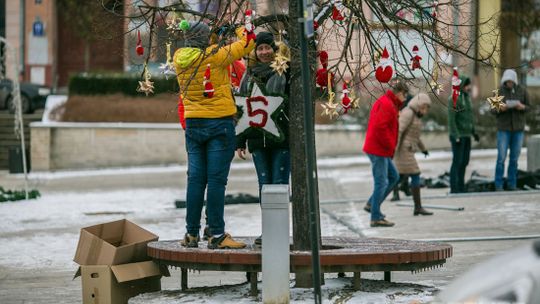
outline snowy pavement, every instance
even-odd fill
[[[77,303],[81,301],[80,279],[71,280],[78,265],[72,261],[81,227],[126,218],[158,235],[161,240],[178,239],[183,235],[185,210],[174,208],[174,200],[185,197],[185,166],[96,170],[30,174],[30,186],[41,191],[42,197],[37,200],[0,203],[0,303]],[[411,207],[401,207],[389,201],[384,202],[383,210],[391,220],[397,223],[395,228],[369,228],[369,215],[362,210],[363,202],[321,203],[321,231],[324,236],[381,237],[412,239],[427,239],[461,237],[529,235],[539,232],[540,192],[509,192],[486,195],[447,195],[448,189],[428,189],[423,191],[424,203],[466,207],[464,211],[434,210],[435,215],[431,217],[413,217]],[[393,273],[393,283],[383,282],[381,273],[363,273],[361,291],[352,290],[351,274],[346,278],[337,278],[336,274],[326,274],[326,284],[323,288],[324,303],[423,303],[431,300],[436,291],[477,263],[500,252],[530,242],[526,240],[500,241],[453,243],[454,255],[444,267],[415,274],[400,272]],[[172,277],[162,279],[163,291],[133,298],[129,303],[259,303],[261,298],[249,298],[249,288],[243,273],[199,272],[190,274],[190,291],[180,292],[180,272],[173,269]],[[371,174],[368,159],[362,156],[319,160],[319,185],[321,201],[349,199],[366,200],[371,190]],[[259,205],[227,205],[225,213],[228,231],[235,235],[255,236],[260,234],[261,229]],[[234,162],[229,181],[228,192],[257,193],[256,177],[251,162]],[[448,152],[433,152],[429,159],[419,158],[424,177],[434,177],[443,173],[450,165]],[[494,168],[495,150],[480,150],[473,153],[467,176],[474,170],[491,177]],[[23,188],[23,176],[0,172],[1,184],[6,188]],[[312,303],[311,289],[290,288],[292,303]],[[525,168],[526,154],[520,158],[520,167]]]

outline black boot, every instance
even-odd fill
[[[420,187],[411,187],[411,192],[413,197],[414,205],[414,213],[413,211],[414,216],[421,215],[433,215],[433,212],[430,212],[423,208],[422,208],[421,204]]]
[[[411,196],[411,193],[409,185],[409,180],[408,175],[401,175],[400,173],[400,190],[404,192],[406,196]]]
[[[393,195],[391,199],[391,201],[398,201],[400,200],[399,191],[399,185],[396,185],[393,189]]]

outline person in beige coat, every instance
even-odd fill
[[[431,101],[427,94],[421,93],[413,97],[409,103],[401,112],[399,119],[399,133],[397,150],[394,158],[394,162],[400,174],[406,179],[411,178],[410,184],[410,188],[414,203],[414,215],[432,215],[433,213],[428,211],[422,207],[421,203],[420,188],[420,170],[415,157],[415,152],[420,151],[427,157],[429,154],[420,137],[423,124],[421,119],[428,111],[430,107]]]

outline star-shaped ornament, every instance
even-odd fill
[[[273,62],[271,63],[270,67],[271,67],[280,75],[282,75],[289,67],[288,62],[289,64],[290,58],[278,53],[275,57]]]
[[[490,97],[487,98],[488,103],[489,101],[490,108],[498,111],[499,113],[501,109],[502,108],[504,96],[500,96],[498,93],[498,92],[497,88],[496,90],[493,90],[494,96]]]
[[[250,96],[235,96],[236,105],[243,109],[243,113],[238,122],[236,128],[236,134],[241,134],[249,128],[259,128],[279,138],[283,135],[282,134],[272,116],[280,107],[284,101],[284,98],[279,96],[265,96],[257,84],[254,84]]]
[[[438,95],[440,95],[441,92],[445,90],[443,90],[443,85],[435,81],[431,81],[429,85],[430,85],[431,90],[437,94]]]
[[[337,103],[327,102],[323,104],[322,105],[322,106],[324,110],[321,114],[321,115],[325,115],[333,119],[335,115],[337,118],[339,115],[338,111],[337,110]]]
[[[166,21],[167,25],[166,31],[167,30],[172,31],[176,30],[178,26],[177,23],[176,18],[171,18]]]
[[[154,84],[150,79],[146,79],[143,81],[138,81],[139,85],[137,89],[138,92],[146,93],[144,94],[147,96],[154,93]]]
[[[176,70],[173,63],[172,62],[168,62],[166,63],[162,63],[159,68],[160,71],[161,69],[161,73],[164,74],[165,77],[168,81],[168,77],[171,76],[176,76]]]

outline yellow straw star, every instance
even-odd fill
[[[504,98],[504,96],[500,96],[498,93],[498,89],[494,90],[493,89],[494,96],[490,97],[487,98],[487,102],[488,101],[491,108],[492,109],[497,110],[498,112],[501,110]]]

